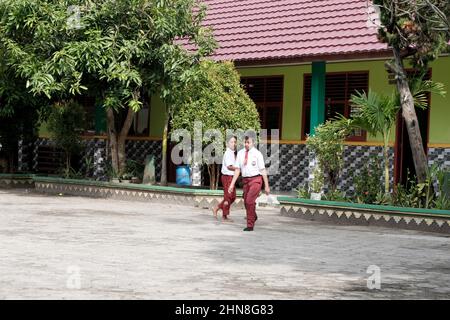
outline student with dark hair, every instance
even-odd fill
[[[239,151],[236,158],[234,175],[229,188],[228,192],[233,192],[235,188],[235,184],[240,174],[242,173],[243,181],[243,191],[244,203],[247,215],[247,226],[243,231],[253,231],[255,223],[257,219],[256,210],[256,200],[261,191],[263,182],[264,182],[265,193],[269,196],[270,189],[263,156],[260,151],[254,147],[254,138],[250,136],[245,136],[245,148]]]

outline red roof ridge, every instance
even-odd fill
[[[275,7],[280,6],[280,2],[287,2],[293,4],[293,5],[301,3],[302,5],[309,4],[314,4],[311,6],[305,6],[305,8],[320,7],[324,5],[319,3],[324,2],[329,2],[329,0],[308,0],[298,1],[298,0],[294,3],[292,3],[292,0],[264,0],[260,1],[256,0],[249,1],[245,1],[240,0],[223,2],[211,0],[203,0],[202,2],[208,6],[213,3],[214,8],[210,11],[215,11],[221,9],[230,8],[230,3],[237,2],[245,2],[241,4],[237,4],[227,11],[220,11],[223,12],[235,12],[240,10],[236,8],[252,5],[268,4],[272,4],[266,7]],[[347,4],[349,0],[331,0],[340,4]],[[225,6],[219,6],[222,4],[229,4]]]
[[[219,20],[223,23],[224,21],[233,22],[237,22],[242,21],[243,17],[253,18],[254,19],[259,16],[264,16],[264,14],[275,14],[270,18],[273,19],[280,17],[284,19],[288,17],[299,16],[305,16],[305,12],[299,12],[291,9],[281,10],[260,13],[254,14],[255,13],[250,13],[239,15],[234,15],[230,17],[222,18],[210,19],[207,17],[204,21],[204,25],[214,24],[214,22]],[[333,12],[329,12],[321,10],[322,11],[307,12],[308,16],[307,20],[311,20],[322,19],[323,15],[327,14],[331,16],[336,16],[337,11],[341,12],[342,16],[355,15],[355,12],[347,12],[350,10],[344,9],[343,10],[334,10]],[[314,16],[316,17],[309,17],[309,15]],[[287,15],[282,13],[287,12]],[[362,9],[361,7],[357,9]],[[358,13],[361,14],[361,12]]]
[[[318,9],[323,8],[323,4],[319,3],[324,1],[313,1],[311,6],[305,6],[304,4],[296,2],[294,3],[290,0],[286,0],[286,4],[280,9],[280,4],[276,3],[273,1],[266,2],[271,5],[263,6],[257,6],[250,8],[246,4],[246,6],[242,5],[242,9],[235,8],[228,10],[219,10],[222,8],[211,7],[208,11],[207,18],[218,16],[230,13],[243,12],[250,10],[262,10],[266,9],[269,11],[275,9],[278,11],[287,11],[292,9],[285,8],[291,6],[297,7],[301,7],[303,11],[304,10],[313,9]],[[350,5],[347,0],[342,0],[342,2],[333,3],[334,6],[345,5]],[[252,3],[252,5],[259,4],[257,3]],[[365,5],[361,5],[361,7],[365,7]]]

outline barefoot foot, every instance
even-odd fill
[[[212,209],[214,217],[217,219],[218,212],[219,208],[217,207],[213,207]]]

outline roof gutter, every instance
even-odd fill
[[[294,59],[289,59],[293,61],[289,61],[284,59],[263,60],[243,61],[238,60],[234,62],[237,69],[250,68],[272,67],[295,66],[307,65],[311,65],[313,61],[319,61],[324,60],[330,63],[343,63],[356,62],[373,61],[377,61],[384,60],[392,58],[392,56],[387,54],[374,57],[345,58],[339,59],[321,59],[321,57],[317,57],[317,59],[312,59],[301,61]],[[450,56],[449,52],[441,55],[438,57],[445,57]]]

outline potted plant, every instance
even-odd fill
[[[133,179],[133,174],[131,173],[125,173],[121,176],[120,181],[122,183],[131,183],[132,177]]]

